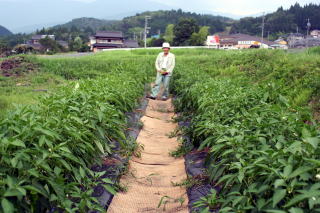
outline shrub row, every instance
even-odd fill
[[[19,107],[4,118],[0,123],[0,199],[2,208],[0,212],[45,212],[55,207],[62,209],[67,212],[85,212],[89,210],[102,210],[96,199],[91,196],[94,186],[102,182],[109,191],[114,192],[109,179],[101,179],[102,173],[93,173],[89,168],[95,163],[100,163],[102,156],[112,153],[113,144],[116,140],[125,148],[127,142],[124,133],[126,126],[125,112],[132,111],[136,106],[138,98],[143,94],[147,74],[140,72],[123,71],[118,73],[111,73],[106,77],[93,80],[83,80],[72,82],[64,86],[54,93],[40,99],[39,104],[32,106]]]
[[[211,67],[191,63],[180,66],[177,70],[172,88],[177,97],[175,102],[176,110],[182,112],[186,119],[191,119],[191,127],[187,132],[198,149],[209,148],[210,152],[207,157],[208,173],[211,181],[217,189],[209,197],[201,199],[197,205],[202,207],[204,212],[216,210],[220,212],[303,212],[320,211],[320,164],[319,153],[320,132],[308,108],[297,107],[294,103],[294,96],[290,90],[302,91],[299,87],[314,81],[319,75],[312,70],[308,72],[307,68],[315,67],[319,60],[302,68],[303,61],[297,62],[299,56],[291,56],[280,52],[262,51],[250,51],[226,54],[225,61],[217,52],[216,57],[209,62],[204,58],[198,57],[198,61],[204,60],[204,63],[211,63]],[[293,82],[285,82],[290,77],[300,83],[295,86]],[[316,95],[317,88],[311,87],[313,91],[309,94]],[[277,56],[284,56],[281,65]],[[301,54],[299,60],[309,61],[309,58],[303,59]],[[295,62],[297,67],[288,69]],[[239,55],[243,58],[241,64]]]

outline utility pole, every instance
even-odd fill
[[[306,19],[308,20],[307,25],[307,31],[306,44],[307,49],[309,45],[308,43],[309,43],[308,39],[309,33],[311,27],[310,18]]]
[[[265,13],[263,12],[262,22],[262,26],[261,39],[261,47],[263,45],[264,39],[264,34],[265,20]]]
[[[144,46],[146,49],[147,45],[147,35],[150,28],[149,26],[148,28],[148,20],[152,19],[151,18],[151,16],[145,16],[145,21],[144,36]]]
[[[309,32],[311,27],[310,18],[306,19],[308,20],[307,25],[307,38],[309,36]]]

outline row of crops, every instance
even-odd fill
[[[177,97],[175,102],[176,110],[182,113],[181,119],[191,121],[191,126],[184,131],[191,139],[194,146],[200,149],[209,148],[207,160],[209,180],[216,189],[196,204],[206,212],[212,211],[227,212],[320,212],[320,150],[319,146],[320,138],[319,122],[315,120],[313,110],[319,110],[320,84],[320,59],[318,54],[289,54],[279,51],[264,51],[218,52],[220,51],[196,56],[181,56],[174,78],[172,89]]]
[[[95,186],[102,183],[108,191],[114,192],[111,179],[104,178],[104,173],[94,172],[90,169],[92,165],[101,163],[102,157],[113,153],[113,149],[119,144],[122,150],[126,149],[131,142],[126,138],[124,133],[127,128],[125,113],[133,111],[137,106],[139,98],[143,96],[150,71],[147,71],[145,67],[150,67],[148,62],[141,66],[137,66],[138,62],[131,60],[120,62],[119,58],[111,57],[107,59],[98,56],[79,59],[34,59],[41,67],[41,72],[49,72],[72,80],[47,95],[41,96],[34,105],[20,106],[6,114],[0,122],[0,204],[0,212],[55,212],[60,209],[66,212],[87,212],[93,210],[104,211],[92,194]]]
[[[203,199],[199,204],[205,211],[238,212],[310,212],[320,208],[320,184],[319,133],[318,122],[314,119],[319,119],[320,69],[319,51],[315,48],[307,54],[289,54],[279,51],[245,51],[227,52],[201,49],[189,50],[173,50],[177,57],[177,65],[172,83],[172,90],[177,97],[176,104],[177,111],[184,112],[182,118],[193,123],[185,133],[189,135],[195,147],[210,150],[207,157],[208,173],[211,183],[217,188],[207,199]],[[50,84],[54,83],[56,77],[65,79],[46,95],[41,95],[28,106],[19,106],[2,116],[0,122],[0,212],[56,212],[60,209],[69,212],[86,212],[92,210],[104,211],[92,195],[94,186],[102,183],[109,191],[114,192],[111,179],[105,178],[105,174],[92,172],[91,165],[100,164],[103,156],[111,155],[119,142],[123,151],[130,146],[124,134],[127,125],[125,113],[133,110],[137,105],[137,99],[143,95],[146,82],[150,82],[150,76],[154,76],[154,61],[159,50],[140,50],[131,52],[119,51],[72,59],[30,59],[39,64],[40,73],[48,74]],[[128,149],[125,153],[133,152]]]

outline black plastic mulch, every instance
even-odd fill
[[[200,151],[194,148],[193,150],[184,156],[185,160],[185,165],[187,176],[193,180],[198,180],[197,183],[187,189],[187,193],[189,201],[188,205],[190,213],[200,212],[200,208],[194,207],[194,203],[198,201],[203,197],[207,196],[214,187],[209,183],[208,178],[206,173],[207,169],[205,162],[208,152],[208,150],[204,150]],[[185,135],[181,137],[183,138],[183,145],[188,147],[192,147],[193,145],[189,137]],[[189,128],[191,124],[190,121],[179,121],[179,127],[184,128]]]

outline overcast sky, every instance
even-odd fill
[[[296,3],[298,0],[120,0],[116,1],[112,0],[0,0],[0,24],[15,32],[27,32],[22,29],[39,28],[51,26],[60,23],[64,23],[74,18],[87,17],[91,17],[109,19],[120,19],[126,16],[133,15],[138,12],[149,11],[163,9],[176,9],[180,8],[185,11],[192,11],[194,12],[228,16],[232,18],[237,18],[247,16],[255,16],[260,15],[264,12],[272,12],[281,6],[287,8]],[[299,0],[298,4],[303,5],[310,3],[315,3],[319,4],[320,0]]]

